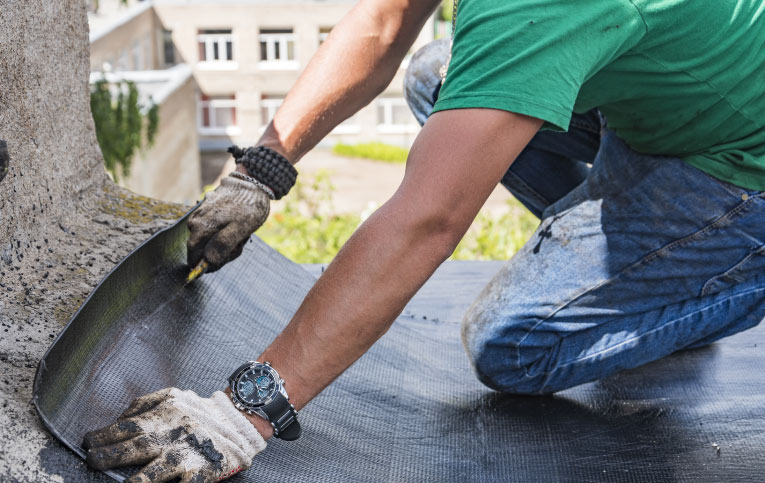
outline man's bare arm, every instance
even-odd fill
[[[541,126],[540,120],[503,111],[487,109],[463,109],[436,113],[429,120],[416,140],[408,159],[405,178],[394,196],[365,222],[349,240],[309,293],[290,323],[258,360],[269,360],[287,382],[291,402],[299,409],[319,393],[368,349],[390,326],[412,296],[452,252],[485,201],[513,161]],[[272,429],[267,422],[255,416],[249,418],[267,438]]]
[[[438,0],[361,0],[338,24],[314,56],[289,93],[258,143],[284,155],[293,165],[336,126],[367,104],[387,86],[396,73],[402,60],[427,19],[438,4]],[[266,220],[270,208],[269,199],[274,197],[273,191],[234,176],[225,178],[215,191],[206,195],[204,204],[189,218],[188,264],[201,270],[214,271],[239,256],[244,243]],[[237,164],[236,171],[246,175],[250,174],[245,164]],[[268,185],[269,179],[253,176]]]
[[[439,4],[440,0],[361,0],[333,29],[292,88],[258,143],[269,147],[280,153],[294,164],[334,128],[370,102],[388,86],[425,22]]]

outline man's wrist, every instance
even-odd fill
[[[279,153],[263,145],[258,145],[243,149],[233,144],[228,150],[234,157],[237,165],[244,167],[246,174],[240,170],[233,172],[231,176],[243,178],[263,187],[267,187],[266,191],[271,199],[279,200],[287,194],[295,184],[298,173],[289,160]]]
[[[272,132],[273,128],[270,124],[265,132],[255,145],[258,146],[263,146],[271,149],[287,159],[292,165],[295,165],[301,156],[300,153],[295,152],[283,145],[283,143],[279,140],[278,135]]]
[[[255,428],[261,435],[265,440],[269,440],[274,434],[273,428],[270,423],[261,417],[260,416],[248,414],[243,411],[239,411]],[[228,386],[223,392],[228,396],[231,403],[233,406],[233,401],[230,400],[231,396],[231,390]]]

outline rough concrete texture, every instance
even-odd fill
[[[88,82],[88,27],[84,0],[0,0],[0,139],[7,141],[10,158],[10,171],[0,183],[0,409],[0,481],[102,481],[103,476],[89,471],[44,430],[32,406],[32,383],[37,363],[54,338],[98,281],[141,240],[185,211],[184,207],[165,204],[131,194],[110,182],[104,171],[89,109]]]

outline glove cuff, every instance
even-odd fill
[[[242,441],[236,442],[239,447],[247,452],[252,457],[266,448],[267,444],[262,436],[247,418],[238,410],[234,406],[230,398],[224,393],[220,391],[216,391],[210,398],[224,416],[230,421],[233,428],[235,428]]]
[[[276,196],[276,199],[280,199],[289,192],[296,182],[297,171],[287,159],[273,149],[261,145],[248,148],[244,150],[236,146],[231,146],[228,150],[235,158],[236,164],[242,164],[246,169],[249,175],[261,181],[271,188]]]
[[[220,186],[229,191],[230,199],[243,204],[254,206],[263,202],[263,194],[270,199],[270,195],[263,187],[249,181],[246,181],[235,176],[228,175],[221,180]]]
[[[254,178],[237,171],[232,171],[228,176],[250,182],[255,185],[264,191],[268,195],[271,200],[275,200],[275,195],[273,190],[261,182]]]

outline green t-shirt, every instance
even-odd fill
[[[639,153],[678,157],[711,175],[745,188],[765,191],[765,0],[461,0],[458,5],[457,24],[448,73],[434,111],[464,108],[495,108],[541,118],[549,128],[567,131],[572,112],[581,113],[596,107],[607,117],[609,127]]]

